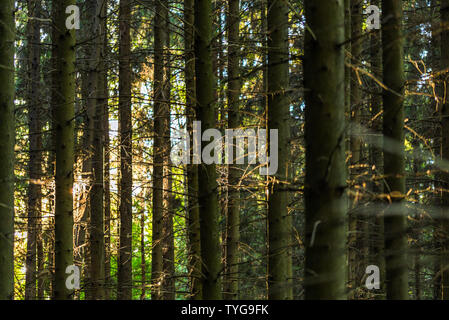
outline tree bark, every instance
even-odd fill
[[[119,185],[119,195],[120,203],[119,207],[120,221],[120,240],[118,266],[118,289],[117,298],[120,300],[132,300],[132,132],[131,111],[132,107],[131,98],[131,67],[130,62],[131,48],[130,33],[131,11],[131,0],[120,0],[119,21],[120,28],[119,51],[119,120],[120,142],[120,171],[121,175]]]
[[[199,218],[198,193],[198,167],[195,163],[187,166],[187,181],[188,203],[187,224],[189,256],[188,258],[190,297],[193,300],[201,300],[202,296],[201,267],[200,225]],[[184,28],[185,62],[186,103],[187,128],[187,132],[193,132],[193,122],[196,117],[195,63],[194,42],[194,0],[184,0]],[[193,141],[190,136],[190,145],[193,145]]]
[[[271,183],[269,187],[268,204],[268,299],[277,300],[293,299],[292,281],[290,271],[292,262],[290,252],[292,226],[288,211],[288,201],[287,188],[289,175],[288,170],[288,165],[290,138],[290,128],[288,123],[290,118],[288,97],[289,81],[288,21],[288,5],[284,2],[273,0],[268,0],[267,26],[268,46],[268,77],[267,81],[268,99],[268,129],[278,130],[278,146],[273,146],[278,148],[278,168],[277,173],[270,177]]]
[[[155,54],[154,63],[155,67],[154,76],[154,134],[153,161],[154,165],[153,172],[153,239],[152,262],[152,299],[155,300],[163,299],[165,294],[164,281],[165,277],[164,262],[164,247],[166,234],[164,234],[164,217],[168,212],[167,203],[165,200],[168,185],[167,180],[168,177],[163,174],[167,172],[165,164],[167,160],[169,134],[167,138],[170,116],[169,101],[168,56],[167,44],[169,40],[169,36],[167,28],[168,18],[168,9],[167,4],[160,1],[155,1],[154,42],[154,48]]]
[[[371,106],[371,128],[377,135],[375,142],[370,144],[370,159],[372,179],[372,191],[376,197],[372,214],[372,223],[373,227],[371,233],[373,239],[371,248],[372,252],[371,254],[373,263],[379,267],[381,279],[385,279],[384,239],[384,224],[382,211],[378,210],[378,206],[382,204],[379,197],[384,191],[383,179],[381,179],[383,172],[383,159],[382,146],[383,142],[382,131],[382,95],[381,88],[372,80],[373,86],[370,102]],[[370,42],[371,48],[370,52],[371,66],[371,73],[376,79],[381,80],[382,76],[382,56],[381,35],[380,30],[371,30],[370,35]],[[381,289],[380,293],[376,296],[379,300],[385,298],[384,289],[384,281],[380,282]],[[371,3],[379,7],[380,1],[376,0]]]
[[[309,0],[304,3],[307,26],[305,44],[304,85],[306,89],[305,99],[306,103],[305,117],[306,163],[305,194],[306,222],[306,248],[305,293],[306,299],[346,299],[346,255],[347,213],[345,149],[345,102],[344,91],[345,81],[344,48],[342,44],[345,38],[344,15],[344,0],[333,1],[321,0]]]
[[[105,84],[102,82],[107,81],[104,75],[105,71],[104,60],[104,37],[106,37],[104,19],[106,19],[106,9],[104,0],[95,0],[92,10],[95,15],[92,32],[94,36],[93,51],[93,56],[94,60],[90,72],[94,73],[93,77],[95,82],[93,97],[96,101],[93,101],[94,113],[93,119],[94,125],[93,137],[92,174],[92,187],[90,197],[90,230],[89,234],[90,256],[90,268],[91,298],[97,300],[101,300],[105,298],[105,277],[104,224],[104,136],[103,128],[104,122],[104,113],[107,103],[107,96],[104,88]]]
[[[14,46],[15,34],[14,11],[14,1],[10,0],[5,0],[0,7],[0,42],[0,80],[2,84],[0,88],[0,149],[2,153],[2,170],[0,170],[0,209],[0,215],[1,219],[0,226],[0,300],[12,300],[14,297],[14,184],[14,149],[15,133],[14,110],[14,93],[15,89],[14,78]]]
[[[60,300],[72,298],[73,290],[66,288],[66,267],[73,265],[73,196],[72,192],[73,186],[74,142],[74,111],[75,89],[75,35],[74,30],[68,30],[65,24],[66,20],[65,7],[76,4],[74,0],[61,0],[53,2],[52,12],[53,20],[53,49],[52,53],[53,63],[52,109],[54,122],[53,127],[54,132],[56,157],[55,192],[55,279],[54,298]]]
[[[402,22],[402,0],[382,0],[382,7],[383,16],[390,18],[382,20],[382,42],[383,82],[389,90],[383,90],[383,103],[384,111],[383,122],[384,148],[384,171],[386,183],[391,200],[395,205],[386,209],[384,217],[386,277],[386,289],[387,299],[393,299],[397,300],[408,299],[408,272],[406,256],[407,244],[406,228],[407,224],[405,212],[398,208],[401,204],[405,193],[404,162],[404,108],[403,104],[405,79],[404,80]]]
[[[225,264],[224,295],[224,299],[229,300],[238,299],[238,294],[239,284],[238,277],[239,249],[240,233],[239,229],[240,225],[240,204],[239,202],[240,194],[238,186],[240,175],[239,169],[234,165],[228,165],[228,202],[226,215]],[[240,93],[241,89],[240,78],[240,42],[239,38],[240,12],[239,0],[230,0],[228,6],[227,28],[228,38],[228,125],[228,129],[237,129],[241,126],[239,105]],[[234,154],[237,154],[234,147]]]
[[[216,179],[216,175],[215,164],[203,164],[198,167],[199,195],[199,206],[200,228],[202,271],[202,298],[206,300],[214,300],[222,298],[221,289],[221,262],[220,235],[218,222],[219,216],[218,193],[218,187]],[[208,129],[215,128],[216,124],[214,96],[214,79],[212,67],[211,45],[212,39],[212,31],[211,0],[195,0],[195,62],[197,114],[202,126],[201,133]],[[202,147],[206,146],[205,142]]]
[[[28,121],[29,131],[29,154],[30,158],[28,168],[29,180],[28,191],[28,212],[27,235],[26,277],[25,290],[25,300],[32,300],[36,299],[37,261],[37,249],[41,231],[40,222],[42,198],[41,184],[42,172],[42,125],[41,116],[42,112],[40,100],[40,56],[41,52],[40,47],[40,22],[35,19],[29,19],[27,27],[28,55],[29,59],[28,64],[28,83],[27,102],[29,110],[29,117]],[[28,1],[28,17],[40,18],[40,14],[41,6],[40,1]]]
[[[351,168],[350,172],[352,184],[357,185],[357,177],[360,172],[359,168],[361,159],[362,149],[362,143],[358,126],[361,119],[361,94],[360,85],[358,79],[357,71],[351,68],[350,91],[350,105],[351,133],[350,140],[351,162],[350,160]],[[351,292],[349,297],[354,298],[355,292],[357,288],[360,278],[361,249],[358,245],[362,236],[360,228],[360,218],[355,214],[354,210],[350,212],[349,221],[349,284]],[[358,66],[360,61],[362,50],[361,36],[362,32],[362,4],[361,0],[351,0],[351,58],[351,65]],[[357,197],[351,197],[351,209],[357,209]]]

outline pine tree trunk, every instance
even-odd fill
[[[0,8],[0,46],[0,79],[1,83],[0,90],[0,149],[2,153],[2,169],[0,172],[0,211],[0,300],[12,300],[14,296],[14,189],[14,147],[15,133],[14,110],[14,46],[15,34],[14,11],[14,1],[10,0],[2,1]]]
[[[361,151],[362,143],[359,133],[359,129],[361,112],[361,94],[360,85],[358,79],[357,72],[351,68],[350,97],[350,117],[352,126],[350,140],[351,162],[350,160],[351,167],[350,171],[352,184],[357,185],[356,178],[360,172]],[[353,299],[359,282],[361,255],[357,253],[363,248],[358,247],[359,241],[362,236],[359,223],[360,217],[350,211],[349,222],[349,284],[351,292],[349,296]],[[362,5],[361,0],[351,0],[351,64],[358,67],[362,51],[361,35],[362,33]],[[357,197],[351,197],[351,208],[354,209],[357,207]]]
[[[222,299],[221,288],[221,280],[220,276],[221,266],[220,234],[218,222],[219,216],[218,193],[215,164],[203,164],[198,167],[199,195],[198,202],[199,206],[200,228],[202,271],[202,299]],[[208,129],[215,128],[216,123],[214,97],[214,79],[212,67],[211,45],[212,39],[212,31],[211,0],[195,0],[195,68],[196,82],[197,114],[198,118],[201,122],[201,133]],[[203,147],[208,144],[203,143]]]
[[[130,60],[131,50],[130,33],[131,11],[131,0],[120,0],[119,21],[120,28],[119,51],[119,120],[120,142],[120,170],[121,176],[119,184],[119,195],[120,203],[119,207],[120,221],[120,240],[118,266],[118,289],[117,296],[118,300],[132,300],[132,133],[131,110],[131,69]]]
[[[164,242],[163,226],[165,210],[164,205],[164,181],[166,181],[166,177],[164,177],[164,160],[166,156],[167,138],[167,129],[169,126],[169,97],[167,73],[168,64],[166,58],[167,53],[168,30],[167,32],[168,9],[167,5],[160,1],[155,1],[154,39],[154,50],[155,54],[154,61],[154,132],[153,161],[154,165],[153,172],[153,235],[152,240],[153,244],[152,257],[152,299],[155,300],[163,299],[163,290],[162,285],[164,274],[163,263],[163,240]]]
[[[29,152],[30,158],[28,168],[30,182],[28,188],[28,213],[27,236],[26,275],[25,292],[25,300],[32,300],[36,299],[37,261],[37,254],[38,240],[40,228],[40,222],[39,218],[41,214],[42,193],[41,189],[42,163],[42,132],[41,114],[43,114],[40,102],[40,53],[40,22],[34,19],[30,19],[27,26],[28,55],[29,59],[28,64],[28,83],[27,102],[29,110],[29,117],[28,121],[29,131]],[[40,1],[28,1],[29,16],[32,17],[40,18]]]
[[[239,277],[238,271],[239,255],[238,251],[240,238],[240,214],[239,201],[240,195],[238,187],[240,175],[239,169],[233,165],[228,165],[228,202],[226,215],[225,264],[224,295],[224,299],[229,300],[238,299]],[[229,3],[227,22],[228,44],[228,90],[227,94],[228,98],[228,129],[235,129],[239,128],[241,124],[240,119],[239,101],[241,88],[240,79],[240,43],[239,39],[240,9],[239,0],[230,0]],[[234,147],[234,155],[236,151]]]
[[[189,253],[188,261],[190,292],[190,298],[194,300],[200,300],[202,296],[201,279],[201,262],[200,257],[201,253],[200,240],[199,205],[198,204],[198,166],[195,164],[189,164],[187,168],[188,213],[187,220],[188,243]],[[194,0],[184,0],[184,27],[185,61],[186,102],[187,128],[187,132],[193,132],[193,122],[196,117],[195,61],[194,46]],[[189,135],[190,145],[193,145],[193,141]]]
[[[170,62],[171,64],[170,53],[170,22],[167,8],[167,14],[164,20],[164,27],[166,34],[163,53],[164,69],[164,78],[162,90],[164,91],[163,98],[164,107],[163,114],[163,149],[163,207],[162,230],[162,253],[163,263],[162,267],[163,271],[162,283],[161,283],[163,294],[162,296],[164,300],[175,300],[175,280],[174,276],[175,270],[174,262],[175,258],[174,253],[174,234],[173,225],[174,209],[173,204],[174,196],[172,192],[173,179],[172,172],[172,165],[170,157],[171,151],[171,113],[170,109],[171,73]],[[168,7],[169,3],[163,4]]]
[[[109,108],[108,101],[109,97],[108,80],[108,67],[109,67],[105,61],[108,56],[108,29],[107,25],[108,21],[107,16],[108,0],[103,0],[102,3],[102,23],[101,21],[103,47],[101,54],[101,61],[99,67],[101,71],[99,83],[100,96],[104,99],[103,106],[103,135],[104,157],[104,175],[103,179],[104,187],[104,279],[105,283],[104,294],[104,299],[111,299],[111,290],[112,286],[111,279],[111,267],[110,263],[111,259],[111,218],[110,173],[110,154],[109,145],[110,141],[109,136]]]
[[[344,0],[333,1],[323,0],[309,0],[304,3],[307,24],[305,46],[304,80],[306,108],[305,115],[306,163],[305,194],[306,222],[306,254],[305,295],[306,299],[346,299],[346,253],[347,214],[345,148],[345,74],[343,41],[345,37],[344,16]]]
[[[268,38],[268,77],[267,81],[268,99],[268,129],[278,130],[278,146],[273,146],[278,148],[278,169],[273,181],[269,187],[268,210],[268,299],[278,300],[293,299],[293,294],[290,271],[292,261],[290,254],[292,222],[288,214],[287,192],[288,184],[288,161],[290,149],[289,102],[288,98],[289,82],[288,19],[288,5],[284,2],[273,0],[268,0],[267,26]]]
[[[103,80],[105,82],[104,71],[104,42],[103,37],[106,37],[103,20],[106,19],[106,11],[102,0],[95,0],[92,6],[92,10],[95,15],[93,27],[91,31],[94,36],[93,43],[92,67],[90,71],[93,75],[92,77],[95,82],[93,96],[94,100],[91,106],[95,108],[93,119],[94,127],[93,136],[92,175],[92,187],[90,195],[90,230],[89,234],[90,256],[90,263],[91,299],[100,300],[105,298],[105,273],[104,265],[105,261],[104,252],[104,181],[104,141],[104,134],[103,130],[105,105],[107,105],[107,97],[105,93]]]
[[[75,35],[74,30],[68,30],[65,23],[66,17],[65,10],[67,6],[76,4],[74,0],[53,1],[52,13],[54,26],[53,31],[53,50],[52,54],[53,64],[52,108],[54,124],[56,158],[55,193],[55,280],[54,297],[59,300],[72,298],[73,290],[66,288],[66,267],[73,265],[73,196],[72,192],[73,186],[74,142],[74,111],[75,89]]]
[[[370,159],[372,179],[372,191],[377,198],[384,192],[382,174],[383,174],[382,133],[382,101],[381,88],[372,80],[373,86],[370,102],[371,106],[371,128],[376,134],[375,141],[370,144]],[[385,279],[384,241],[383,235],[384,231],[383,218],[382,211],[377,208],[382,204],[379,197],[374,202],[374,210],[372,211],[372,229],[371,234],[373,239],[371,248],[372,254],[371,254],[373,263],[379,267],[381,279]],[[382,76],[382,58],[381,35],[380,30],[370,30],[370,42],[371,48],[370,52],[371,66],[371,73],[376,79],[381,80]],[[384,281],[380,281],[381,291],[376,297],[380,299],[384,298]],[[376,0],[371,3],[379,7],[380,1]]]
[[[403,61],[402,14],[402,0],[382,0],[382,15],[390,19],[384,19],[382,24],[383,70],[383,82],[389,90],[383,90],[383,105],[384,109],[383,118],[384,152],[384,171],[386,183],[389,187],[388,192],[394,205],[386,209],[384,219],[385,243],[386,285],[387,299],[408,299],[408,270],[406,257],[407,243],[406,229],[407,225],[405,212],[399,208],[403,200],[405,191],[404,164],[404,115],[403,96],[405,83]]]

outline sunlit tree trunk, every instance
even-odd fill
[[[53,47],[52,55],[53,63],[53,69],[52,78],[53,82],[51,99],[52,105],[56,157],[55,194],[55,277],[54,299],[72,299],[73,290],[66,287],[66,267],[73,265],[73,196],[72,192],[73,186],[74,142],[74,111],[75,89],[75,31],[66,29],[66,17],[65,10],[67,6],[76,4],[74,0],[59,0],[52,3],[53,29],[52,43]]]

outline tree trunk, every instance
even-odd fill
[[[344,91],[345,81],[344,48],[342,44],[345,38],[344,19],[344,0],[333,1],[323,0],[309,0],[304,3],[307,23],[305,46],[304,80],[306,108],[305,113],[306,165],[305,192],[306,224],[306,249],[305,294],[306,299],[345,299],[346,275],[346,248],[347,214],[345,148],[345,102]]]
[[[189,253],[188,262],[190,290],[190,298],[194,300],[199,300],[202,298],[201,265],[200,254],[201,256],[200,235],[199,210],[198,201],[198,166],[190,163],[187,167],[188,214],[187,218],[188,242]],[[194,46],[194,0],[184,0],[184,30],[185,52],[185,68],[186,100],[187,132],[193,132],[193,122],[196,117],[195,61]],[[189,136],[190,141],[190,145],[194,145],[192,140]]]
[[[109,145],[110,141],[109,136],[109,108],[108,101],[109,97],[108,80],[108,67],[109,67],[105,61],[108,56],[108,31],[107,22],[108,24],[107,14],[108,0],[103,0],[102,5],[102,23],[101,21],[103,47],[101,53],[101,60],[99,68],[101,70],[99,83],[100,97],[104,98],[103,107],[103,129],[104,163],[104,175],[103,179],[104,187],[104,277],[105,281],[104,298],[107,299],[111,299],[111,286],[112,288],[111,277],[111,226],[110,175],[110,154]]]
[[[117,298],[120,300],[132,300],[132,133],[131,110],[131,69],[130,60],[131,50],[130,33],[131,11],[131,0],[120,0],[119,23],[120,27],[119,52],[119,120],[120,142],[120,170],[121,176],[119,184],[119,195],[120,203],[119,207],[120,221],[120,240],[118,266],[118,289]]]
[[[447,191],[449,187],[449,171],[441,171],[442,191],[442,216],[440,219],[442,240],[441,238],[442,249],[440,261],[441,279],[441,292],[443,300],[449,300],[449,211],[449,192]],[[440,9],[441,13],[441,66],[442,70],[449,68],[449,0],[442,0]],[[449,102],[446,96],[442,104],[441,114],[442,136],[442,152],[441,157],[446,160],[449,159]],[[444,77],[445,89],[447,86],[447,73]]]
[[[385,212],[384,220],[385,242],[386,286],[387,299],[408,299],[408,270],[406,257],[407,243],[406,229],[407,225],[404,211],[399,208],[403,200],[405,191],[404,164],[404,115],[403,96],[405,83],[403,61],[402,12],[402,0],[382,0],[383,17],[390,17],[382,21],[383,73],[383,82],[389,90],[383,90],[383,101],[384,113],[383,122],[384,148],[384,171],[386,183],[391,200],[395,206],[390,206]]]
[[[239,169],[232,165],[228,165],[228,202],[226,215],[225,264],[224,297],[227,300],[238,299],[238,291],[239,287],[238,274],[239,253],[238,252],[240,237],[239,225],[240,223],[239,201],[240,195],[238,186],[240,175]],[[229,3],[227,22],[228,42],[228,90],[227,94],[228,98],[228,129],[238,129],[241,124],[239,111],[240,101],[239,102],[241,86],[240,81],[240,48],[239,33],[240,15],[239,0],[230,0]],[[236,154],[236,148],[232,154]]]
[[[162,286],[164,275],[164,259],[163,255],[164,235],[164,215],[167,214],[164,199],[164,186],[167,187],[166,177],[164,175],[164,164],[167,154],[167,130],[169,127],[169,87],[167,53],[167,44],[169,35],[167,30],[168,12],[168,8],[166,4],[161,1],[155,1],[154,41],[154,49],[155,53],[154,64],[155,68],[154,73],[154,134],[153,161],[154,165],[153,172],[153,235],[152,266],[152,299],[155,300],[163,299],[163,294],[164,288]]]
[[[15,33],[14,10],[14,1],[10,0],[2,1],[0,8],[0,43],[0,80],[2,84],[0,88],[0,149],[2,152],[2,170],[0,170],[0,204],[0,215],[1,219],[0,226],[0,300],[12,300],[14,297],[14,149],[15,133],[14,110],[14,93],[15,89],[14,78],[14,47]]]
[[[221,267],[220,235],[218,222],[219,216],[218,193],[218,187],[216,179],[216,175],[215,164],[203,164],[198,167],[199,195],[199,206],[200,228],[202,271],[202,281],[203,299],[222,299],[220,275]],[[201,121],[201,133],[208,129],[216,128],[214,96],[214,79],[212,67],[211,45],[212,37],[211,0],[195,0],[195,59],[196,91],[198,119]],[[206,146],[205,142],[202,147]]]
[[[41,116],[42,112],[40,100],[40,56],[41,52],[40,47],[40,22],[34,19],[30,19],[27,26],[28,55],[29,59],[28,64],[28,83],[27,102],[29,110],[29,117],[28,121],[29,131],[29,152],[30,158],[28,168],[29,179],[28,194],[28,213],[27,236],[26,275],[25,292],[25,300],[32,300],[36,299],[37,261],[37,249],[40,236],[40,222],[42,198],[41,184],[42,172],[42,127]],[[28,16],[33,17],[40,18],[40,1],[28,1]]]
[[[172,192],[173,179],[172,172],[172,165],[170,157],[171,153],[171,114],[170,109],[171,73],[170,62],[171,64],[170,53],[170,22],[168,14],[168,2],[167,5],[167,13],[164,22],[164,27],[166,34],[163,53],[164,68],[164,80],[162,84],[164,109],[162,112],[163,116],[163,145],[162,149],[163,155],[163,207],[162,230],[162,241],[163,275],[161,284],[163,293],[163,300],[175,300],[175,280],[174,276],[175,270],[174,262],[175,258],[174,253],[174,234],[173,225],[174,209],[173,204],[174,196]]]
[[[385,279],[384,241],[384,233],[383,216],[382,211],[377,209],[381,204],[379,196],[384,193],[382,174],[383,174],[382,133],[382,101],[381,88],[372,80],[373,86],[370,102],[371,106],[371,128],[376,134],[375,141],[370,144],[370,159],[372,179],[372,191],[376,197],[374,204],[374,209],[372,212],[372,223],[373,227],[371,233],[373,239],[371,248],[372,252],[371,254],[373,263],[379,267],[381,279]],[[371,73],[376,79],[381,80],[382,76],[382,58],[381,35],[380,30],[371,30],[370,34],[371,38],[370,40],[371,48],[370,54],[371,64]],[[380,281],[381,292],[376,297],[380,299],[384,298],[384,281]],[[379,0],[376,0],[371,3],[379,7]]]
[[[350,160],[351,168],[350,172],[352,184],[357,185],[357,177],[360,172],[361,151],[362,143],[358,126],[360,125],[361,111],[361,94],[360,85],[358,79],[357,72],[351,68],[350,91],[350,117],[352,126],[350,140],[351,162]],[[351,292],[349,296],[353,299],[359,282],[361,258],[361,254],[357,254],[362,250],[358,245],[362,236],[359,222],[360,218],[355,213],[350,211],[349,222],[349,284]],[[362,50],[361,36],[362,32],[362,5],[361,0],[351,0],[351,64],[359,67]],[[357,196],[351,198],[351,209],[357,209]]]
[[[291,220],[288,214],[287,204],[288,172],[288,162],[290,146],[289,105],[288,94],[289,86],[289,75],[288,26],[288,5],[284,2],[273,0],[267,1],[268,11],[267,17],[268,47],[268,126],[268,130],[278,130],[278,157],[278,171],[273,177],[272,183],[269,187],[268,206],[268,299],[278,300],[293,299],[293,294],[290,270],[292,261],[289,253],[291,244]]]
[[[103,129],[104,121],[104,113],[107,103],[107,96],[104,88],[105,84],[104,69],[104,49],[105,25],[103,20],[106,19],[106,8],[103,0],[95,0],[92,6],[92,12],[95,14],[93,26],[91,30],[94,36],[93,51],[94,55],[90,71],[93,75],[92,77],[95,82],[93,96],[94,100],[92,104],[94,108],[94,115],[93,120],[94,124],[93,139],[92,172],[92,187],[90,195],[90,230],[89,234],[90,256],[90,269],[91,299],[101,300],[105,298],[105,272],[104,265],[105,261],[104,242],[104,180],[104,141],[103,143],[104,135]]]
[[[74,111],[75,89],[75,31],[66,29],[66,21],[65,7],[76,4],[74,0],[61,0],[53,2],[52,12],[53,20],[53,49],[52,53],[53,63],[52,109],[54,122],[56,160],[55,191],[55,280],[54,297],[59,300],[72,298],[73,290],[66,288],[66,267],[73,265],[73,196],[72,192],[73,186],[74,142]]]

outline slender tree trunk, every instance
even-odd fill
[[[141,253],[140,251],[141,257],[141,291],[140,300],[145,300],[146,296],[146,263],[145,236],[145,217],[146,201],[144,200],[144,204],[141,210],[140,215],[140,247]],[[147,199],[146,194],[146,192],[143,193],[145,199]]]
[[[433,8],[433,12],[431,24],[432,35],[431,38],[432,58],[431,63],[432,73],[438,73],[441,69],[441,55],[438,48],[441,48],[441,27],[440,0],[431,0],[431,8]],[[441,298],[440,256],[439,257],[441,228],[440,221],[440,208],[435,211],[433,226],[433,231],[432,235],[433,249],[434,253],[432,258],[433,266],[433,299],[437,300]],[[433,80],[435,87],[435,105],[431,105],[430,107],[435,110],[435,115],[441,117],[441,113],[443,98],[443,75],[438,76],[436,74]],[[439,118],[437,125],[434,125],[432,144],[436,158],[441,158],[441,139],[442,137],[441,118]],[[432,204],[436,207],[440,207],[442,203],[441,182],[441,170],[438,170],[435,174],[433,184],[433,186],[436,191]]]
[[[187,223],[189,250],[188,264],[189,268],[190,295],[191,299],[198,300],[202,299],[201,265],[200,254],[201,256],[200,235],[199,210],[198,201],[198,166],[195,164],[187,165],[188,210]],[[187,127],[187,132],[193,132],[193,121],[196,117],[195,63],[194,44],[194,0],[184,0],[184,28],[185,62],[186,103]],[[189,136],[190,141],[190,145],[194,145],[192,140]]]
[[[111,223],[110,178],[110,156],[109,145],[110,141],[109,136],[109,108],[108,101],[109,97],[108,80],[108,66],[105,61],[108,56],[108,29],[107,25],[108,21],[107,16],[108,0],[103,0],[102,3],[101,14],[102,22],[101,22],[103,47],[101,53],[101,60],[99,68],[101,70],[99,83],[100,97],[104,98],[103,107],[103,129],[104,163],[104,175],[103,179],[104,189],[104,277],[105,281],[104,298],[107,299],[111,299],[111,289],[112,285],[111,280],[111,267],[110,263],[111,257]]]
[[[174,274],[175,270],[174,242],[173,217],[174,210],[173,203],[174,197],[171,191],[173,182],[172,177],[170,157],[170,146],[166,144],[165,148],[168,154],[165,154],[164,159],[165,164],[164,167],[164,198],[163,202],[164,210],[164,214],[162,223],[163,231],[162,247],[163,263],[163,272],[164,274],[162,279],[163,299],[166,300],[175,300],[175,281]],[[170,142],[170,137],[166,138],[166,142]],[[168,134],[170,134],[170,129],[168,129]],[[167,119],[167,123],[169,123],[169,119]]]
[[[441,210],[442,216],[440,220],[442,237],[441,241],[442,249],[440,261],[441,279],[441,292],[443,300],[449,300],[449,211],[449,192],[447,191],[449,188],[449,172],[445,171],[441,171],[442,191],[442,204],[443,210]],[[440,9],[441,13],[441,66],[443,70],[449,68],[449,0],[442,0]],[[446,97],[443,101],[441,110],[442,140],[442,152],[441,157],[446,160],[449,159],[449,102]],[[447,86],[447,73],[444,77],[445,89]]]
[[[30,182],[28,188],[28,213],[27,236],[26,275],[25,294],[25,300],[32,300],[36,299],[37,261],[37,250],[40,227],[41,203],[42,195],[41,186],[42,166],[42,136],[41,132],[42,128],[41,119],[42,110],[39,102],[40,98],[40,22],[34,19],[30,19],[27,26],[28,54],[29,59],[28,64],[28,85],[27,102],[29,110],[29,117],[28,121],[29,131],[29,152],[30,158],[28,168]],[[28,16],[40,18],[40,1],[28,1]]]
[[[94,74],[92,77],[95,82],[93,96],[94,100],[92,104],[94,111],[93,121],[94,125],[93,138],[92,175],[92,187],[90,195],[90,230],[89,234],[90,256],[91,299],[101,300],[105,298],[105,293],[104,244],[104,174],[104,134],[103,130],[105,105],[107,105],[107,95],[105,95],[104,86],[104,57],[103,48],[104,50],[105,25],[103,21],[106,17],[106,12],[104,4],[104,0],[96,0],[91,9],[95,15],[92,32],[94,36],[93,51],[93,56],[94,60],[90,72]]]
[[[382,174],[383,174],[382,133],[382,100],[381,89],[373,80],[373,92],[370,99],[371,109],[371,128],[378,135],[374,138],[376,141],[370,145],[370,158],[372,178],[372,191],[376,197],[380,196],[384,192]],[[382,211],[377,208],[382,204],[377,197],[374,203],[375,206],[372,212],[372,222],[373,227],[371,232],[372,238],[372,262],[379,267],[381,279],[385,279],[384,241],[384,233],[383,216]],[[380,30],[371,30],[370,35],[371,37],[370,42],[371,48],[370,52],[371,66],[371,73],[376,79],[381,80],[382,76],[382,58],[381,35]],[[384,298],[384,281],[380,281],[381,293],[377,295],[378,299]],[[373,5],[379,6],[379,0],[372,1]]]
[[[75,89],[75,32],[66,28],[66,21],[65,7],[76,4],[74,0],[60,0],[53,2],[52,12],[53,18],[53,49],[52,56],[54,65],[53,69],[52,106],[54,125],[56,158],[55,193],[55,283],[54,293],[55,299],[72,299],[73,290],[66,288],[66,267],[73,265],[73,196],[72,192],[73,186],[74,142],[74,111]]]
[[[12,300],[14,296],[14,184],[14,147],[15,133],[14,110],[14,92],[15,88],[14,79],[14,46],[15,34],[14,11],[14,1],[10,0],[2,1],[0,8],[0,53],[0,78],[1,82],[0,91],[0,149],[2,152],[2,169],[0,172],[0,214],[0,300]]]
[[[93,184],[93,159],[94,149],[95,115],[97,92],[97,84],[98,74],[97,65],[98,61],[97,48],[98,41],[96,33],[98,29],[97,5],[96,0],[90,0],[85,2],[81,15],[81,35],[79,40],[81,51],[80,65],[82,66],[80,71],[81,77],[81,93],[82,99],[80,104],[82,109],[82,148],[80,153],[82,161],[82,168],[81,177],[83,190],[77,194],[77,214],[74,222],[75,234],[75,260],[83,269],[83,277],[85,285],[85,292],[87,300],[91,299],[91,281],[90,277],[91,263],[90,250],[91,246],[89,242],[91,227],[90,223],[91,213],[91,200]]]
[[[220,274],[221,268],[220,234],[218,222],[219,216],[218,193],[218,187],[216,179],[216,175],[215,164],[203,164],[198,167],[199,195],[199,206],[200,228],[202,271],[202,281],[203,299],[222,299]],[[202,127],[201,133],[208,129],[214,128],[216,124],[214,97],[214,81],[211,52],[212,33],[211,0],[195,0],[195,62],[197,115]],[[207,144],[203,142],[203,147]]]
[[[261,38],[262,50],[261,52],[262,56],[262,90],[263,94],[261,107],[261,111],[263,114],[263,118],[261,126],[266,130],[268,130],[268,54],[268,43],[267,16],[267,12],[268,8],[267,3],[268,0],[260,0],[261,23],[262,39]],[[264,214],[268,217],[268,205],[270,182],[269,184],[270,178],[268,175],[265,177],[264,200],[265,200],[264,207]],[[264,237],[265,249],[267,253],[269,249],[268,236],[268,220],[267,220]],[[268,275],[266,278],[266,296],[268,297],[269,284],[268,281]]]
[[[152,274],[152,299],[155,300],[163,299],[162,289],[162,284],[164,276],[163,261],[163,237],[164,203],[164,159],[166,155],[167,139],[167,132],[169,116],[169,106],[167,70],[168,66],[167,59],[167,47],[168,32],[167,28],[168,12],[168,8],[166,3],[161,1],[155,1],[154,39],[154,49],[155,53],[154,64],[155,68],[154,73],[154,134],[153,161],[154,165],[153,172],[153,227]]]
[[[120,26],[119,53],[119,120],[120,142],[120,171],[121,175],[119,185],[119,194],[120,204],[119,208],[120,218],[120,240],[118,266],[118,291],[117,296],[119,300],[132,300],[132,145],[131,98],[131,71],[130,58],[131,52],[130,33],[131,11],[131,0],[120,0],[119,22]]]
[[[275,300],[293,299],[293,294],[289,272],[289,266],[292,262],[289,252],[291,244],[291,221],[288,216],[287,203],[288,198],[286,188],[288,177],[288,161],[290,140],[289,117],[289,103],[287,94],[289,87],[288,71],[289,67],[288,60],[289,56],[288,45],[288,5],[284,2],[273,0],[268,0],[267,28],[268,32],[268,84],[268,129],[278,130],[278,156],[278,168],[273,184],[269,186],[268,213],[268,298]]]
[[[162,288],[164,300],[175,300],[175,269],[173,217],[174,217],[174,209],[173,204],[174,196],[172,192],[173,179],[172,172],[172,165],[170,157],[171,151],[171,113],[170,109],[171,73],[170,62],[171,64],[170,53],[170,22],[168,14],[168,9],[169,3],[164,4],[167,8],[167,14],[164,22],[166,33],[163,55],[164,65],[164,78],[162,90],[164,91],[163,100],[164,105],[163,116],[163,150],[163,207],[162,230],[162,249],[163,267]]]
[[[359,168],[361,159],[361,153],[362,142],[360,138],[358,125],[360,125],[361,111],[361,92],[357,72],[351,68],[350,91],[350,117],[352,125],[350,138],[351,164],[351,175],[352,183],[357,184],[357,177],[360,172]],[[349,284],[351,292],[349,297],[353,298],[359,282],[361,255],[357,253],[362,250],[358,246],[359,240],[363,235],[360,234],[360,226],[359,222],[360,218],[355,213],[351,212],[349,219]],[[362,5],[361,0],[351,0],[351,63],[355,66],[359,66],[362,50],[361,36],[362,32]],[[357,196],[351,198],[351,208],[354,209],[357,207]]]
[[[305,197],[306,217],[306,258],[305,293],[306,299],[345,299],[346,263],[347,202],[346,193],[345,136],[345,99],[344,95],[345,75],[343,43],[345,38],[344,19],[344,0],[333,1],[323,0],[306,0],[305,7],[307,25],[305,47],[304,80],[306,108],[305,118],[306,160]],[[327,24],[322,24],[324,18]]]
[[[383,122],[384,148],[384,170],[386,185],[390,189],[386,190],[395,206],[390,206],[385,212],[384,220],[385,240],[386,286],[387,299],[408,299],[408,272],[406,256],[407,244],[406,228],[407,224],[405,213],[398,208],[401,204],[405,194],[404,161],[404,115],[403,96],[405,83],[403,61],[402,12],[402,0],[382,0],[383,17],[390,17],[382,21],[383,81],[388,90],[383,89],[383,101],[384,113]]]
[[[239,201],[240,195],[238,187],[240,174],[239,169],[232,165],[228,165],[228,202],[226,216],[226,229],[225,250],[226,250],[225,261],[224,298],[228,300],[238,299],[238,288],[239,290],[238,271],[239,255],[238,250],[240,238],[240,233],[239,228],[240,222]],[[228,128],[233,129],[240,128],[240,109],[239,111],[240,101],[239,102],[241,86],[240,81],[240,44],[239,37],[240,11],[239,0],[230,0],[229,3],[227,22],[228,42],[228,90],[227,94],[228,98]],[[236,154],[235,147],[234,154]]]

